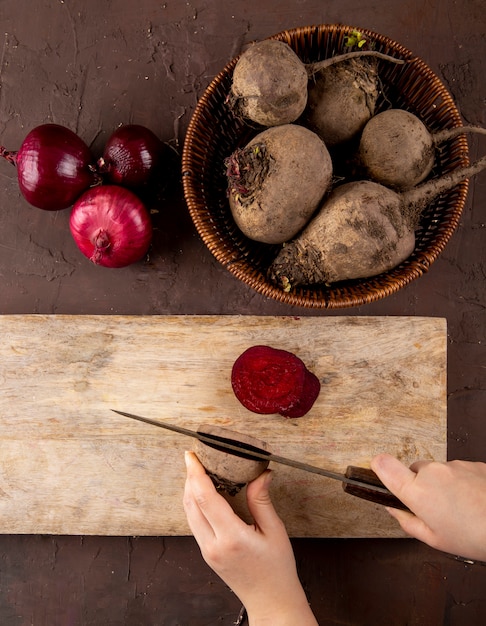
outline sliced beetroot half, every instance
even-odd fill
[[[278,413],[285,417],[291,418],[302,417],[311,409],[320,392],[321,385],[319,379],[313,373],[308,370],[302,360],[291,352],[262,345],[257,345],[246,350],[234,363],[231,379],[234,392],[239,401],[247,408],[256,413],[263,414]]]
[[[320,392],[321,387],[320,382],[316,375],[306,369],[306,373],[304,381],[304,385],[301,397],[298,403],[286,411],[285,409],[280,410],[281,415],[287,418],[296,418],[301,417],[310,411]]]
[[[287,411],[300,402],[303,392],[306,375],[306,368],[304,363],[292,353],[262,345],[257,345],[249,348],[236,359],[232,369],[231,380],[234,393],[243,406],[253,412],[261,414],[279,413],[283,410]]]

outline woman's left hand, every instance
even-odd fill
[[[248,524],[235,514],[230,505],[218,492],[194,453],[186,452],[187,477],[184,495],[184,507],[190,528],[201,549],[202,556],[208,564],[230,587],[246,607],[251,625],[259,624],[315,626],[317,622],[312,614],[297,574],[292,547],[284,525],[274,509],[269,493],[272,472],[268,470],[247,486],[247,497],[248,509],[254,520],[254,524]]]

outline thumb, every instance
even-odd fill
[[[271,470],[267,470],[247,486],[247,502],[249,511],[253,518],[255,523],[263,532],[270,531],[276,527],[283,525],[273,506],[269,492],[272,476]]]
[[[416,473],[405,466],[401,461],[389,454],[379,454],[372,459],[371,463],[371,467],[375,472],[386,487],[408,506],[410,506],[409,498],[407,496],[407,490],[416,478]]]

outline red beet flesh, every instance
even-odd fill
[[[290,352],[262,345],[257,345],[249,348],[238,357],[232,368],[231,380],[234,393],[241,404],[251,411],[260,414],[267,414],[278,413],[286,417],[300,417],[307,413],[314,403],[320,391],[320,383],[318,378],[308,370],[302,360]]]
[[[312,407],[320,392],[320,382],[316,375],[306,369],[306,372],[302,394],[298,403],[286,410],[282,409],[280,412],[281,415],[288,418],[295,418],[304,416]]]

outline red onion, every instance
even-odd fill
[[[90,150],[81,138],[68,128],[55,124],[43,124],[30,131],[24,140],[18,152],[10,152],[0,146],[0,155],[17,166],[18,183],[21,193],[30,204],[44,210],[60,210],[69,207],[89,187],[97,183],[98,177],[92,164],[93,160]]]
[[[104,150],[103,155],[98,161],[98,172],[103,174],[107,181],[114,184],[119,184],[131,188],[137,188],[148,182],[153,173],[161,163],[162,157],[163,144],[152,131],[143,126],[137,125],[125,125],[118,128],[109,138]]]
[[[141,200],[132,192],[122,187],[113,185],[96,186],[86,192],[75,202],[70,218],[70,229],[74,239],[81,252],[95,264],[113,268],[124,267],[142,258],[146,253],[150,244],[152,235],[152,227],[149,214]]]

